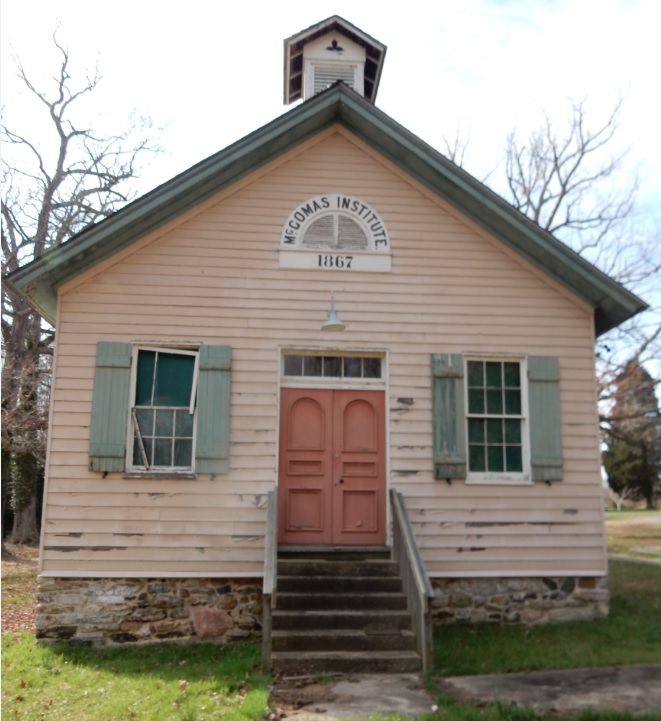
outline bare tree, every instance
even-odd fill
[[[505,154],[505,169],[508,199],[516,207],[609,275],[658,305],[600,338],[597,350],[602,419],[602,429],[609,442],[622,442],[622,428],[636,427],[636,418],[627,426],[617,422],[612,413],[625,376],[630,384],[643,379],[645,375],[630,373],[632,359],[640,366],[647,363],[653,368],[661,355],[658,289],[661,285],[661,255],[658,251],[661,232],[641,224],[636,212],[637,182],[621,183],[627,150],[614,155],[609,154],[619,123],[621,100],[605,120],[594,129],[588,122],[585,100],[572,103],[568,120],[559,130],[547,115],[543,125],[523,141],[513,132],[508,136]]]
[[[2,274],[12,272],[25,263],[40,258],[47,249],[57,246],[87,226],[107,216],[131,198],[130,181],[136,177],[138,162],[145,153],[156,150],[147,137],[148,122],[129,123],[129,129],[119,134],[103,136],[84,126],[73,114],[79,110],[82,99],[96,89],[101,78],[97,71],[80,82],[70,76],[70,54],[55,32],[53,39],[60,64],[49,88],[41,91],[33,84],[20,61],[15,59],[17,74],[35,104],[46,116],[51,133],[49,138],[29,139],[25,133],[2,124],[3,159],[2,166]],[[43,475],[53,333],[34,312],[28,304],[4,285],[2,293],[2,461],[3,511],[7,502],[13,511],[12,543],[36,542],[39,536],[36,513],[40,480]]]
[[[443,135],[443,139],[445,144],[445,154],[447,158],[457,165],[461,167],[465,165],[467,151],[469,144],[469,137],[462,134],[461,130],[458,128],[452,141]]]
[[[505,170],[508,198],[512,204],[542,227],[567,243],[577,252],[619,281],[633,287],[661,269],[661,263],[647,235],[632,225],[638,188],[637,180],[623,184],[619,182],[628,150],[612,155],[608,154],[618,129],[622,101],[618,101],[613,110],[603,123],[593,130],[588,123],[585,101],[571,103],[569,118],[560,130],[546,114],[544,124],[522,142],[514,131],[507,138],[505,154]],[[626,244],[627,253],[620,253]]]

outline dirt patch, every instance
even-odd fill
[[[270,702],[271,712],[268,720],[282,719],[290,716],[303,708],[315,713],[324,713],[324,705],[338,700],[337,695],[332,692],[332,688],[343,675],[339,674],[330,676],[326,675],[316,677],[305,674],[292,674],[288,675],[276,675],[271,686]]]
[[[7,545],[8,554],[2,561],[2,632],[10,632],[24,630],[34,630],[36,621],[38,548],[34,547]]]

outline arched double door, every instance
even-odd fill
[[[385,401],[383,391],[284,388],[281,393],[279,481],[279,543],[311,545],[384,545],[386,539],[385,516]]]

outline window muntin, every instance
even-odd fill
[[[198,356],[196,352],[165,349],[136,349],[136,355],[133,400],[130,419],[131,437],[129,448],[129,465],[132,471],[159,471],[166,470],[193,471]]]
[[[340,380],[355,379],[381,380],[383,364],[381,357],[365,356],[323,356],[296,354],[285,354],[284,359],[284,376],[289,377],[324,378],[331,378]]]
[[[521,361],[482,359],[468,359],[466,364],[467,424],[468,452],[468,480],[525,480],[529,477],[526,473],[525,404],[525,389],[522,382],[523,370]]]

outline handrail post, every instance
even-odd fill
[[[433,664],[433,643],[431,609],[431,601],[435,596],[429,580],[401,493],[391,488],[391,499],[393,511],[393,551],[403,583],[413,621],[418,651],[422,659],[423,671],[429,671]]]
[[[278,530],[277,507],[277,500],[275,491],[269,491],[267,495],[267,518],[265,538],[264,577],[263,584],[263,609],[262,632],[262,670],[267,673],[271,672],[272,632],[272,610],[276,607],[277,595],[277,534]]]

